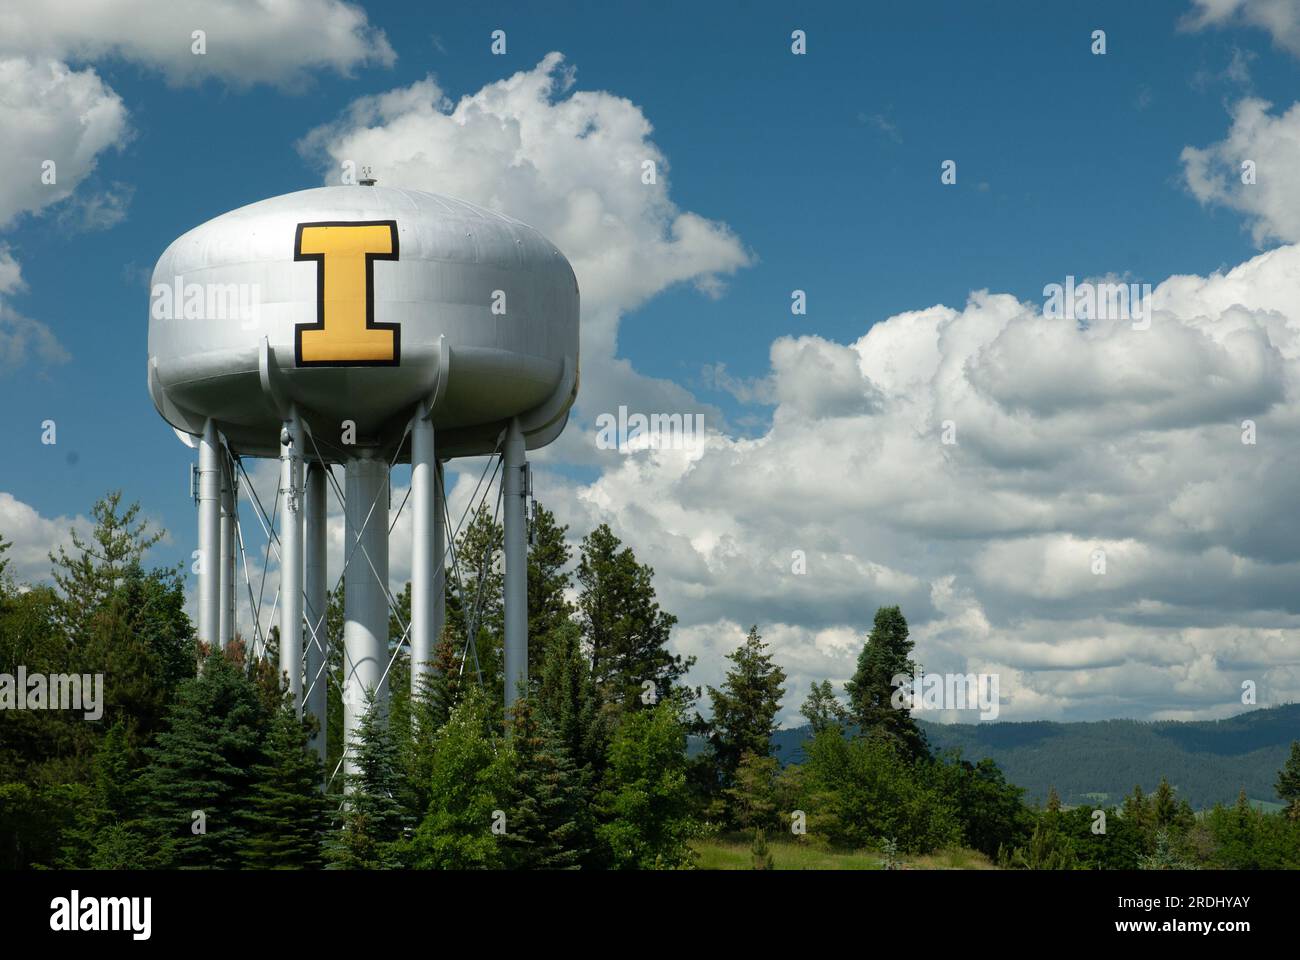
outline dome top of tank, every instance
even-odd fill
[[[558,436],[577,388],[579,296],[575,274],[559,249],[539,232],[517,219],[453,198],[414,190],[361,185],[314,188],[274,197],[227,212],[185,233],[166,248],[154,270],[149,319],[149,387],[159,412],[179,431],[197,435],[206,419],[213,419],[234,448],[255,455],[273,455],[286,406],[296,407],[314,435],[337,435],[339,421],[350,420],[363,441],[391,449],[415,406],[427,402],[449,455],[490,452],[505,422],[519,416],[531,448]]]

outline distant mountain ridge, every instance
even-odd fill
[[[1274,784],[1294,740],[1300,740],[1300,703],[1252,710],[1218,721],[1158,721],[1112,720],[1089,722],[1007,722],[945,725],[918,720],[936,753],[958,747],[966,761],[992,757],[1010,781],[1026,789],[1026,800],[1042,803],[1053,784],[1066,805],[1116,804],[1139,783],[1145,792],[1153,791],[1163,775],[1195,809],[1234,803],[1242,787],[1253,801],[1276,802]],[[782,764],[800,761],[810,731],[807,726],[778,731],[772,740]]]

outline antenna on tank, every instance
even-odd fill
[[[362,177],[358,180],[358,184],[362,186],[374,186],[377,181],[372,175],[372,169],[368,166],[362,166]]]

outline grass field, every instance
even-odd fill
[[[884,855],[877,850],[829,851],[807,844],[769,841],[769,850],[773,857],[775,870],[883,870]],[[739,839],[716,838],[695,842],[694,847],[698,855],[697,868],[709,870],[752,870],[751,842]],[[915,856],[901,854],[900,859],[905,869],[995,869],[984,855],[972,850],[955,848],[927,855]]]

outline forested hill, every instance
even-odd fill
[[[958,747],[967,761],[991,756],[1012,782],[1025,788],[1028,802],[1041,802],[1053,784],[1066,805],[1116,804],[1139,783],[1146,792],[1154,790],[1163,775],[1196,810],[1234,802],[1243,786],[1251,800],[1277,802],[1274,784],[1288,754],[1291,741],[1300,739],[1300,703],[1249,711],[1224,720],[1195,722],[1114,720],[1095,722],[1009,722],[948,725],[919,721],[936,752]],[[809,735],[809,727],[778,731],[772,741],[780,748],[775,755],[785,764],[802,758],[801,746]]]

